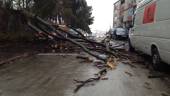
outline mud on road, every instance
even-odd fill
[[[43,54],[16,61],[12,64],[6,64],[0,66],[0,96],[169,96],[170,92],[169,79],[168,77],[160,78],[148,78],[150,71],[142,64],[135,64],[135,67],[130,66],[127,64],[120,63],[115,70],[110,70],[106,76],[110,79],[107,80],[96,82],[92,85],[81,88],[77,93],[73,93],[74,88],[75,90],[76,85],[73,81],[74,79],[85,80],[94,76],[94,75],[100,70],[89,63],[82,63],[81,60],[77,59],[75,54],[71,56],[59,55],[55,54]]]

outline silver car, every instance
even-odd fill
[[[126,29],[122,28],[116,28],[113,32],[113,38],[116,39],[124,38],[128,38],[128,31]]]

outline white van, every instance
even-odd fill
[[[156,69],[159,69],[161,62],[162,61],[166,63],[170,64],[170,0],[142,0],[137,6],[137,7],[134,18],[134,26],[129,34],[129,41],[130,49],[133,49],[141,51],[151,56],[152,56],[153,67]]]

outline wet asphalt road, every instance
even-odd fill
[[[170,90],[169,83],[164,80],[158,78],[154,79],[148,79],[147,77],[150,72],[141,65],[137,65],[136,64],[137,68],[133,68],[127,65],[121,63],[117,66],[116,70],[110,70],[106,76],[110,79],[97,82],[95,82],[93,86],[86,86],[80,89],[77,93],[73,93],[74,88],[75,90],[76,84],[72,81],[75,79],[85,80],[91,77],[94,77],[94,74],[100,70],[88,63],[80,63],[81,60],[76,59],[76,56],[57,56],[54,54],[37,55],[33,57],[30,57],[26,59],[19,60],[13,63],[9,64],[1,65],[0,68],[0,96],[170,96]]]

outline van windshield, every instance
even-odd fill
[[[139,8],[152,1],[153,0],[142,0],[138,5],[137,3],[137,8]]]

